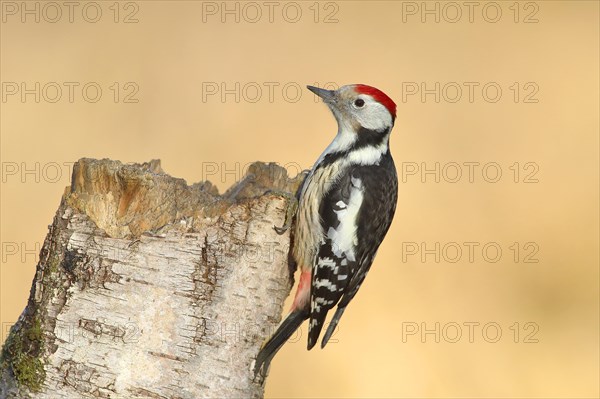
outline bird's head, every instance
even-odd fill
[[[321,98],[329,107],[333,113],[338,123],[340,131],[347,131],[358,132],[365,129],[370,131],[389,132],[393,126],[396,115],[396,105],[391,98],[377,88],[362,84],[344,85],[337,90],[328,90],[311,86],[306,87]]]

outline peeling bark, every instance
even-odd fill
[[[2,351],[0,398],[158,398],[263,397],[263,382],[252,381],[251,364],[261,344],[280,320],[283,302],[289,293],[292,281],[289,266],[289,232],[279,236],[272,228],[284,224],[287,199],[277,192],[295,193],[304,176],[289,179],[284,169],[274,164],[253,163],[244,179],[221,196],[209,181],[188,186],[184,180],[171,177],[161,170],[159,161],[125,166],[117,161],[82,159],[75,165],[71,186],[67,188],[43,246],[26,308],[11,331]]]

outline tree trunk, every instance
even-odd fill
[[[183,179],[176,179],[162,172],[159,161],[125,166],[118,161],[81,159],[74,168],[71,187],[67,188],[43,246],[27,306],[10,333],[2,351],[0,398],[191,398],[262,397],[264,381],[254,381],[250,368],[261,344],[280,320],[283,301],[288,296],[292,281],[288,259],[290,241],[289,232],[279,236],[272,227],[284,223],[287,198],[276,192],[295,193],[304,176],[288,179],[285,169],[273,164],[253,163],[244,179],[221,196],[209,181],[188,186]]]

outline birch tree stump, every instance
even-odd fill
[[[109,160],[82,159],[74,167],[71,186],[67,188],[43,246],[27,306],[11,331],[2,351],[0,398],[198,398],[263,397],[263,381],[252,381],[251,364],[263,341],[280,320],[283,301],[289,294],[293,277],[288,259],[290,241],[289,232],[279,236],[272,227],[284,223],[287,199],[276,192],[295,193],[304,176],[289,179],[285,170],[274,164],[253,163],[244,178],[221,196],[209,181],[188,186],[183,179],[176,179],[162,172],[159,161],[131,165]]]

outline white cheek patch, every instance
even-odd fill
[[[358,122],[366,129],[380,131],[392,126],[392,117],[386,107],[369,97],[367,97],[364,108],[355,111],[355,116]]]

